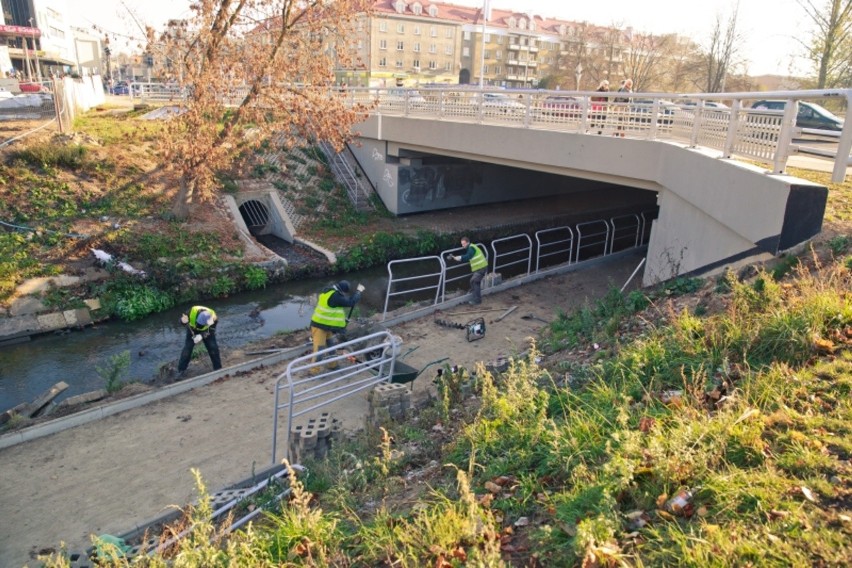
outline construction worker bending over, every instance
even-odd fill
[[[316,307],[312,316],[310,326],[313,349],[313,353],[325,348],[334,334],[340,334],[344,332],[353,308],[361,300],[361,294],[365,289],[363,285],[359,284],[355,292],[350,294],[351,287],[349,282],[345,280],[341,281],[323,290],[319,295]],[[345,308],[350,308],[348,314]],[[315,357],[314,362],[319,360]]]
[[[178,368],[179,377],[183,375],[187,368],[195,345],[203,341],[212,363],[214,371],[222,368],[215,332],[218,321],[215,311],[203,306],[193,306],[190,310],[188,315],[184,313],[180,319],[181,323],[186,326],[186,336],[184,346],[179,359]]]
[[[472,273],[470,281],[470,289],[472,298],[468,303],[474,305],[481,304],[481,283],[486,274],[488,262],[484,252],[476,245],[471,243],[470,238],[465,236],[461,238],[460,242],[465,252],[461,255],[447,255],[457,262],[470,262],[470,266]]]

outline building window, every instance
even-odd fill
[[[463,47],[463,57],[470,57],[470,48],[468,47]]]
[[[485,35],[484,33],[484,42],[486,43],[490,43],[491,41],[491,35],[490,33],[486,33]]]
[[[433,17],[437,16],[438,10],[438,9],[436,6],[432,5],[429,8],[429,15]]]
[[[420,61],[419,59],[415,59],[413,62],[413,68],[420,70]]]
[[[404,49],[404,42],[402,41],[397,41],[397,51],[403,51]]]
[[[501,72],[501,67],[498,65],[496,65],[494,69],[494,73],[497,75],[499,75]]]
[[[413,6],[413,13],[416,15],[421,15],[422,13],[422,6],[418,3]]]
[[[396,65],[397,68],[402,68],[403,66],[403,61],[401,60],[397,60],[395,65]]]
[[[463,39],[466,41],[470,41],[471,39],[471,32],[469,31],[464,31],[463,34]]]
[[[381,57],[378,62],[379,67],[386,67],[387,65],[387,61],[386,57]]]
[[[379,42],[379,49],[384,50],[388,49],[387,48],[387,40],[383,39],[380,39]]]
[[[491,57],[491,51],[489,50],[485,50],[484,53],[484,58],[486,59],[490,59]]]
[[[433,60],[429,62],[429,69],[432,70],[436,70],[437,68],[437,62]]]
[[[445,54],[448,55],[452,55],[453,53],[453,47],[451,44],[447,44],[445,47]]]
[[[448,61],[444,63],[444,70],[447,71],[451,71],[452,69],[452,63]]]
[[[501,45],[503,42],[503,37],[502,35],[498,35],[496,38],[496,43]]]
[[[400,23],[399,23],[397,25],[397,32],[400,33],[404,33],[405,29],[404,24]]]
[[[483,74],[489,74],[489,66],[487,65],[486,64],[483,68]]]
[[[432,53],[437,53],[437,48],[436,44],[432,43],[433,44],[430,44],[429,52]]]
[[[415,26],[413,31],[414,35],[421,35],[421,31],[419,26]]]
[[[445,37],[449,39],[453,38],[454,37],[453,30],[454,32],[453,28],[447,27],[445,30]]]
[[[384,32],[388,31],[387,30],[387,22],[383,20],[379,24],[379,31]]]
[[[502,51],[498,50],[497,50],[495,54],[497,60],[501,60],[502,58]]]
[[[419,53],[421,50],[421,45],[419,42],[415,42],[413,45],[413,51]]]

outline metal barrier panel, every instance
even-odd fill
[[[564,262],[558,262],[555,264],[570,264],[572,260],[572,256],[574,245],[574,233],[572,229],[567,227],[561,227],[536,231],[535,236],[537,246],[536,263],[535,271],[538,272],[542,269],[542,261],[548,259],[552,261],[564,257]]]
[[[642,223],[639,214],[612,217],[609,222],[611,229],[608,251],[610,254],[616,251],[639,246],[642,228]]]
[[[517,266],[526,263],[526,270],[520,274],[526,275],[530,274],[532,263],[532,241],[528,234],[519,234],[492,241],[491,245],[493,252],[493,262],[492,271],[503,274],[503,271],[513,266]],[[497,248],[506,248],[500,253]]]
[[[388,263],[387,267],[389,276],[384,307],[383,311],[382,322],[386,319],[390,297],[395,296],[410,295],[416,293],[434,289],[435,293],[435,297],[432,303],[437,304],[443,292],[446,266],[442,256],[427,256],[409,259],[395,260]],[[434,260],[438,265],[438,271],[425,274],[418,274],[414,276],[404,276],[394,275],[394,267],[398,267],[406,264],[411,264],[417,262],[428,262]],[[429,285],[409,288],[399,291],[395,291],[395,286],[400,284],[409,283],[430,279],[431,278],[436,278],[438,282]]]
[[[380,383],[389,381],[393,374],[397,354],[400,348],[398,340],[387,331],[381,331],[327,348],[311,354],[299,357],[289,363],[284,373],[279,376],[275,385],[272,443],[272,465],[277,464],[278,424],[279,413],[287,411],[284,455],[290,460],[290,437],[293,427],[293,419],[370,388]],[[321,360],[314,361],[315,356]]]
[[[610,238],[610,226],[608,222],[603,220],[580,223],[576,225],[577,237],[577,251],[575,257],[576,261],[607,255]]]

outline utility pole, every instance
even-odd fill
[[[481,42],[480,65],[480,89],[484,88],[484,80],[485,68],[484,64],[485,58],[485,39],[487,20],[490,10],[490,0],[484,0],[482,15],[482,33]]]

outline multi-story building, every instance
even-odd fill
[[[40,80],[48,77],[52,74],[62,74],[77,66],[71,28],[67,18],[67,8],[65,0],[0,0],[3,21],[0,30],[3,45],[7,48],[11,68],[1,70],[8,74],[12,72],[27,79]]]
[[[601,78],[617,78],[624,72],[623,57],[628,46],[629,32],[552,18],[515,10],[474,8],[424,0],[377,0],[370,16],[359,31],[358,50],[364,68],[348,71],[349,84],[377,86],[397,84],[409,86],[436,83],[467,83],[513,87],[537,87],[544,77],[554,78],[559,86],[568,89],[593,88]]]

